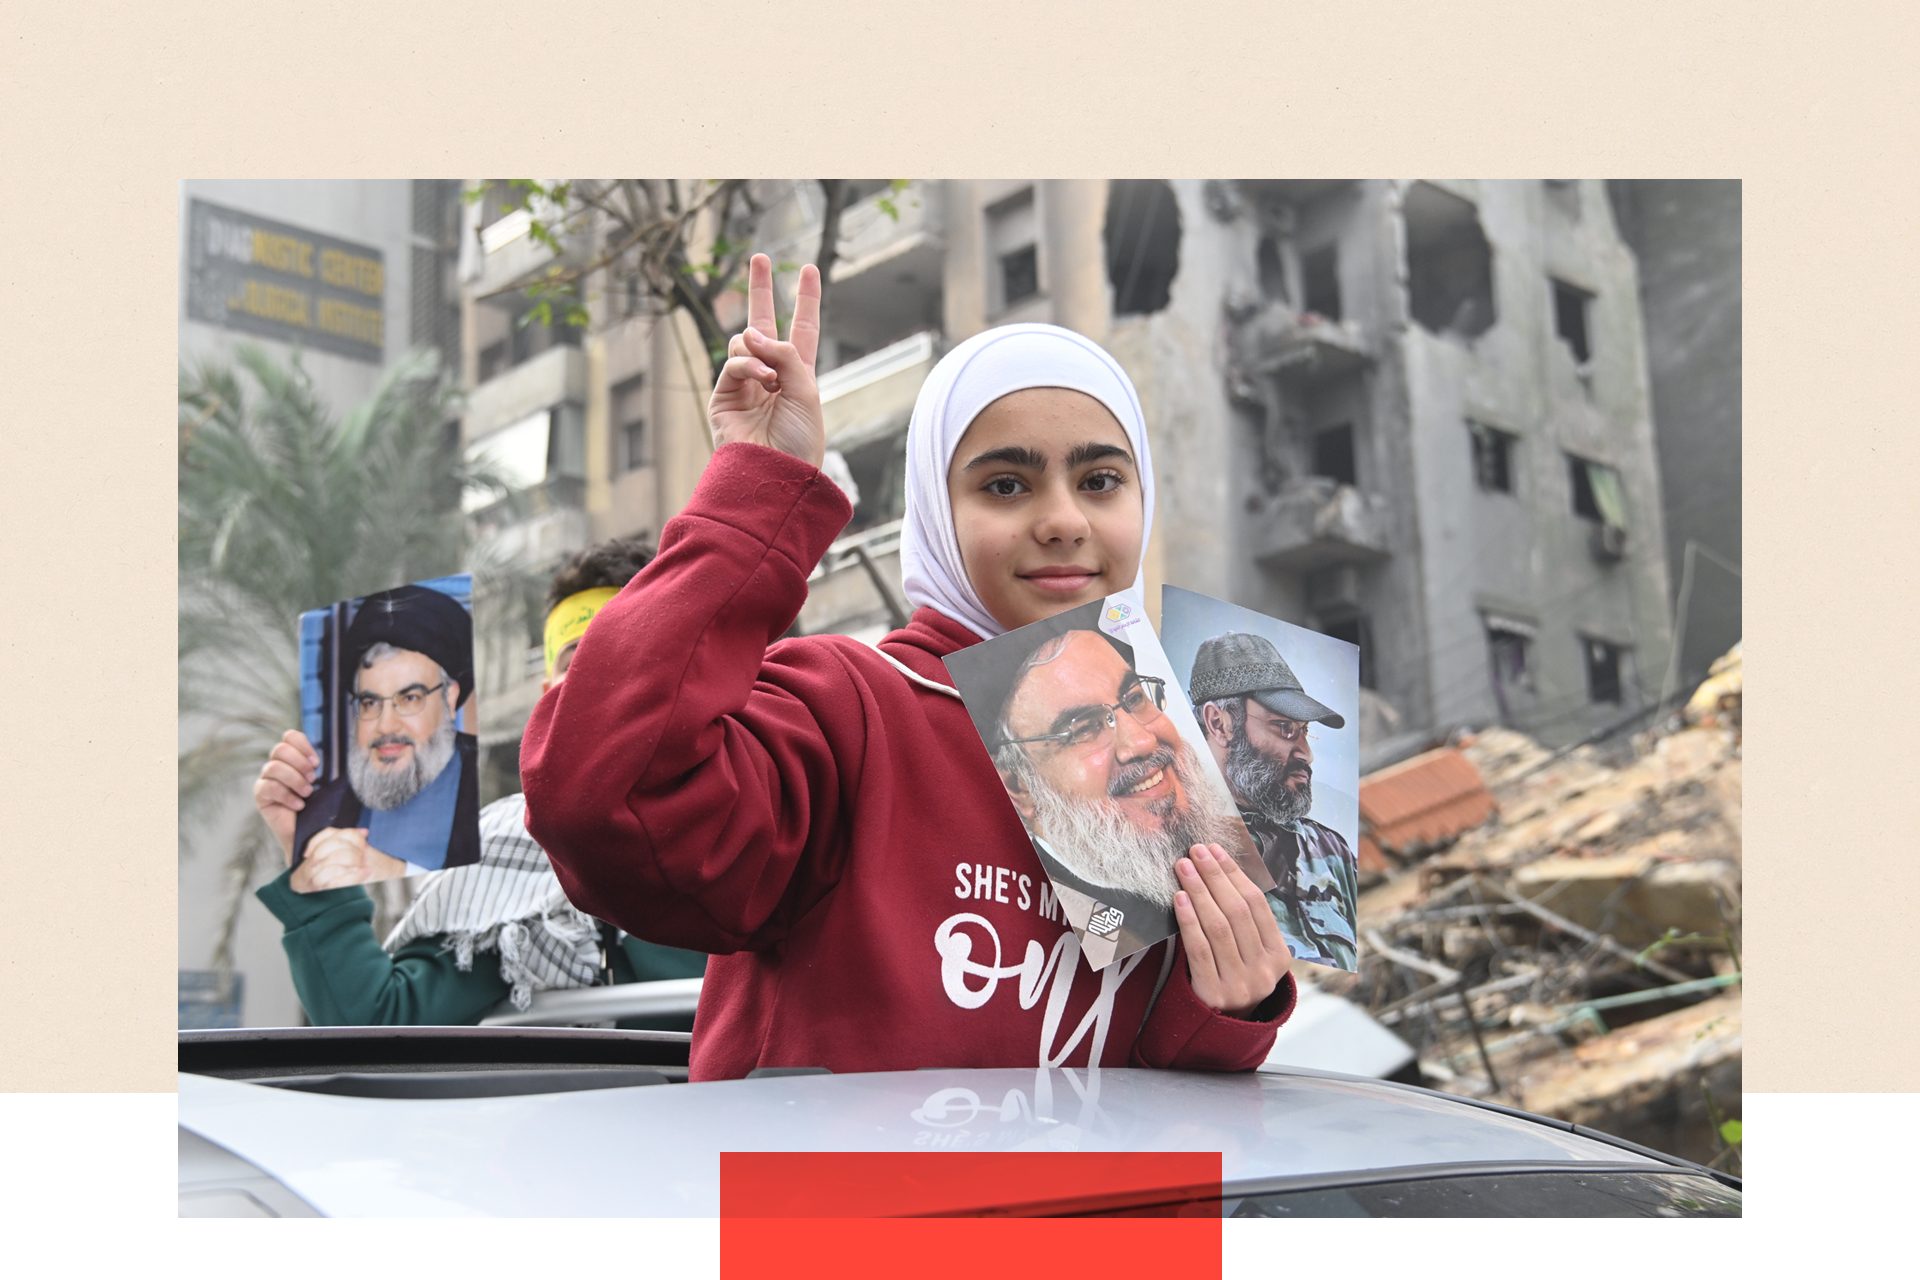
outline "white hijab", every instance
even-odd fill
[[[959,442],[974,418],[994,401],[1015,391],[1054,386],[1082,392],[1101,402],[1122,426],[1134,453],[1143,502],[1143,556],[1154,513],[1153,471],[1142,409],[1136,391],[1122,367],[1098,345],[1076,332],[1049,324],[1025,323],[992,328],[955,346],[930,372],[918,395],[907,436],[906,504],[901,546],[904,593],[912,608],[929,606],[988,640],[1005,630],[985,608],[969,580],[961,558],[947,484],[948,469]],[[1143,580],[1137,570],[1134,587],[1140,590]]]

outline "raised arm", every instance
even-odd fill
[[[521,753],[529,823],[575,905],[648,941],[713,953],[767,947],[836,880],[845,842],[839,827],[843,792],[857,774],[864,738],[858,723],[859,696],[844,666],[822,647],[792,644],[770,661],[767,648],[790,627],[806,597],[806,577],[852,514],[843,493],[817,469],[824,438],[812,368],[818,332],[818,275],[804,270],[792,343],[773,339],[771,267],[761,255],[750,266],[750,329],[737,337],[710,404],[717,449],[686,509],[664,526],[658,557],[595,617],[563,681],[541,699],[530,718]],[[815,712],[824,706],[854,711],[830,732]]]

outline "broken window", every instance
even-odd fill
[[[1429,331],[1475,338],[1491,327],[1496,318],[1492,280],[1492,250],[1471,202],[1422,181],[1410,187],[1402,204],[1408,260],[1409,309],[1414,320]]]
[[[1584,366],[1592,359],[1588,323],[1588,305],[1594,295],[1584,290],[1555,278],[1552,283],[1556,335],[1567,344],[1578,364]]]
[[[1278,242],[1271,236],[1262,236],[1257,248],[1257,268],[1262,293],[1266,298],[1283,302],[1290,301],[1285,279],[1284,265]]]
[[[1359,684],[1367,688],[1376,688],[1373,650],[1369,620],[1363,612],[1330,620],[1322,620],[1316,629],[1321,633],[1357,646],[1359,650]]]
[[[1610,467],[1568,454],[1573,512],[1578,517],[1599,522],[1617,529],[1625,529],[1624,499],[1618,471]]]
[[[1469,421],[1473,468],[1477,484],[1483,490],[1491,492],[1513,493],[1512,452],[1515,436],[1475,421]]]
[[[618,450],[616,475],[647,465],[645,421],[645,378],[637,375],[621,382],[612,389],[611,400],[613,435]]]
[[[1493,692],[1503,723],[1512,723],[1516,706],[1523,695],[1532,695],[1535,688],[1530,659],[1533,627],[1508,619],[1489,616],[1485,621]]]
[[[1028,245],[1001,257],[1002,296],[1005,306],[1011,306],[1039,293],[1037,254],[1037,246]]]
[[[1113,290],[1113,309],[1115,315],[1144,314],[1159,311],[1168,305],[1171,284],[1178,270],[1181,224],[1177,201],[1170,185],[1164,180],[1114,180],[1109,185],[1104,235],[1107,278]]]
[[[987,243],[991,264],[990,277],[991,309],[997,313],[1038,294],[1040,290],[1037,250],[1038,230],[1033,189],[1029,187],[987,209]]]
[[[1592,703],[1621,704],[1624,700],[1623,661],[1625,648],[1607,641],[1586,637],[1582,641],[1585,652],[1589,697]]]
[[[1341,297],[1338,274],[1338,260],[1337,245],[1331,243],[1303,255],[1301,262],[1303,297],[1303,310],[1337,322],[1342,318]]]
[[[1353,427],[1344,424],[1316,432],[1313,437],[1313,474],[1333,479],[1342,485],[1357,486]]]

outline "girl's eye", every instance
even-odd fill
[[[1024,487],[1020,481],[1012,476],[999,476],[989,481],[983,487],[985,492],[1001,497],[1008,497],[1017,496]]]
[[[1125,478],[1115,471],[1101,471],[1088,476],[1082,483],[1082,487],[1093,492],[1109,492],[1121,486]]]

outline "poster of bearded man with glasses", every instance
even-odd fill
[[[1162,633],[1167,652],[1187,679],[1186,688],[1213,759],[1218,762],[1277,887],[1267,896],[1283,935],[1297,959],[1349,971],[1357,969],[1356,925],[1358,814],[1358,736],[1347,724],[1358,712],[1359,647],[1180,588],[1163,588]]]
[[[293,866],[312,859],[324,887],[417,874],[479,861],[478,743],[470,728],[474,667],[470,575],[458,575],[395,588],[306,612],[299,620],[303,730],[320,760],[311,794],[298,804],[292,854]]]
[[[1175,864],[1197,844],[1220,845],[1260,889],[1271,892],[1273,883],[1241,818],[1136,593],[1127,592],[1086,604],[955,653],[944,659],[1051,883],[1046,897],[1058,901],[1092,968],[1100,969],[1178,932],[1173,898],[1180,887]]]

